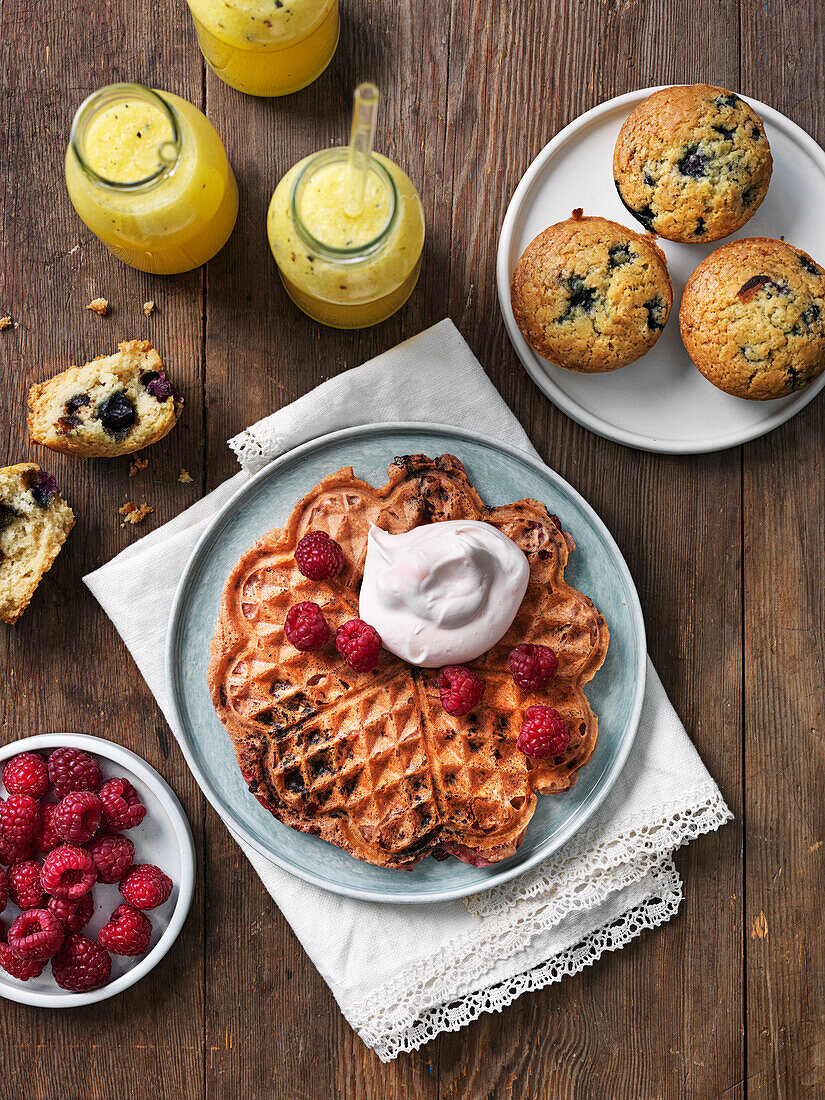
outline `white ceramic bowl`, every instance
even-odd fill
[[[135,863],[156,864],[171,877],[174,885],[169,899],[162,905],[148,912],[153,928],[149,949],[145,955],[135,958],[112,955],[112,972],[109,984],[84,994],[61,989],[54,981],[48,963],[40,977],[24,982],[13,978],[0,968],[0,996],[16,1002],[51,1008],[77,1007],[112,997],[138,982],[160,962],[178,936],[188,912],[193,894],[195,870],[195,851],[190,825],[175,794],[164,780],[149,764],[127,749],[110,741],[84,734],[55,733],[28,737],[0,747],[0,771],[8,759],[24,751],[48,750],[69,745],[86,751],[98,760],[104,779],[123,776],[133,785],[148,812],[142,823],[125,833],[135,844]],[[115,908],[123,901],[117,885],[97,884],[94,888],[95,912],[82,934],[94,938]],[[8,927],[19,913],[10,900],[1,917]],[[0,784],[0,791],[5,798],[6,790]]]

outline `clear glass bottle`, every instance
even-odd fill
[[[79,216],[112,253],[128,265],[148,272],[169,274],[192,270],[212,258],[225,244],[235,224],[238,208],[237,184],[219,137],[206,117],[190,103],[170,93],[153,91],[140,85],[123,83],[106,86],[86,99],[76,113],[65,158],[66,181],[70,199]]]
[[[425,228],[420,196],[408,176],[387,157],[371,154],[364,208],[355,219],[344,213],[348,149],[332,148],[305,158],[288,171],[275,189],[268,213],[268,238],[284,285],[291,298],[309,317],[335,328],[361,328],[377,324],[395,313],[411,294],[418,280]]]
[[[248,94],[271,97],[293,93],[313,82],[326,68],[335,52],[339,36],[338,0],[188,0],[201,50],[207,62],[218,77],[235,89]]]

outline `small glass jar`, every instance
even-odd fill
[[[420,196],[408,176],[395,163],[377,153],[371,155],[364,209],[357,218],[349,218],[343,211],[348,152],[346,147],[329,149],[306,158],[287,172],[275,190],[268,212],[268,237],[285,289],[296,304],[313,319],[336,328],[362,328],[377,324],[395,313],[410,296],[418,280],[425,228]]]
[[[105,87],[87,98],[76,112],[65,159],[66,182],[71,202],[81,219],[115,256],[128,265],[148,272],[169,274],[192,270],[212,258],[226,243],[236,222],[239,190],[219,136],[205,116],[190,103],[170,93],[160,93],[136,84],[121,83]]]
[[[313,82],[326,68],[335,52],[339,36],[338,0],[188,0],[200,47],[206,61],[220,79],[239,91],[258,96],[272,97],[293,93]]]

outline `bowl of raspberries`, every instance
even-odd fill
[[[137,982],[162,959],[178,935],[189,910],[194,887],[195,855],[190,826],[176,795],[156,771],[134,753],[114,743],[89,735],[58,733],[31,737],[0,747],[0,997],[45,1007],[72,1007],[111,997]]]

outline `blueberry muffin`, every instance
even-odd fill
[[[692,274],[683,293],[680,310],[680,328],[685,347],[696,366],[714,386],[738,397],[759,400],[784,397],[805,387],[825,369],[825,271],[808,254],[778,239],[748,238],[729,243],[711,253]]]
[[[674,297],[664,255],[651,239],[601,217],[583,217],[580,209],[570,219],[548,227],[529,244],[516,265],[511,284],[511,302],[516,322],[529,345],[542,357],[566,369],[591,373],[615,370],[643,356],[655,344],[668,318]]]
[[[28,426],[31,441],[56,451],[88,457],[112,457],[137,451],[163,438],[176,423],[184,403],[168,378],[161,358],[149,342],[120,342],[118,353],[98,358],[82,367],[74,366],[47,381],[36,384],[30,389]]]
[[[75,522],[73,511],[58,494],[55,480],[35,464],[24,463],[0,469],[0,622],[14,624],[27,607],[42,577],[51,567]]]
[[[726,89],[702,84],[672,87],[654,93],[634,110],[622,125],[614,150],[613,167],[615,184],[623,204],[649,231],[672,241],[695,243],[719,240],[739,229],[753,216],[767,194],[772,168],[772,159],[762,120],[744,100]]]

